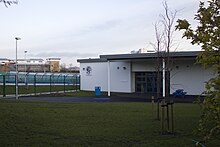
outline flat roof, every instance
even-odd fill
[[[104,55],[100,55],[100,58],[92,59],[79,59],[76,61],[82,63],[95,62],[107,62],[109,60],[124,60],[141,59],[151,59],[156,58],[158,57],[158,53],[139,53],[135,54],[120,54]],[[198,54],[202,52],[203,51],[183,51],[179,52],[170,52],[169,55],[172,58],[195,58]],[[160,58],[165,57],[168,55],[167,53],[163,52],[159,52],[159,56]]]
[[[123,54],[107,55],[100,55],[100,58],[104,58],[108,60],[118,60],[135,59],[147,59],[156,58],[158,57],[158,53],[138,53],[136,54]],[[203,51],[187,51],[183,52],[183,51],[181,52],[170,52],[169,55],[171,58],[182,58],[195,57],[200,53]],[[165,57],[168,55],[167,53],[163,52],[159,52],[159,56],[160,58]]]
[[[84,63],[98,62],[107,62],[107,60],[102,58],[103,59],[97,58],[92,58],[94,59],[88,58],[90,59],[77,59],[77,62]]]

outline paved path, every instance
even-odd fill
[[[20,95],[19,99],[24,100],[37,100],[42,101],[61,102],[151,102],[151,97],[146,95],[134,94],[122,94],[118,95],[114,95],[110,97],[105,96],[97,97],[93,96],[71,97],[72,96],[66,97],[55,97],[45,96],[41,97],[41,96],[30,95],[26,96],[27,95]],[[176,103],[191,103],[195,101],[198,97],[199,96],[185,96],[184,98],[180,97],[172,97],[172,96],[167,100],[169,101],[171,100],[175,102]],[[15,97],[13,94],[12,96],[2,97],[0,99],[15,99]]]
[[[85,97],[48,97],[44,96],[46,97],[19,97],[20,100],[37,100],[42,101],[59,102],[145,102],[148,100],[141,98],[126,98],[122,97],[124,98],[118,97],[93,97],[89,96]]]

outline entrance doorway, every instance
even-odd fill
[[[135,92],[140,93],[152,94],[153,95],[157,93],[157,73],[155,72],[136,72],[135,75]],[[160,85],[162,85],[162,74],[161,72],[160,78],[161,82],[160,80]],[[162,93],[162,86],[160,86],[160,90]]]

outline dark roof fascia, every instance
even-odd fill
[[[100,59],[115,60],[123,60],[140,59],[150,59],[157,58],[158,54],[156,53],[143,53],[139,54],[124,54],[108,55],[100,55]],[[171,58],[189,58],[193,57],[195,58],[198,54],[202,52],[203,51],[189,51],[187,52],[170,52],[170,54],[169,54]],[[160,58],[166,57],[166,53],[165,55],[164,52],[160,52],[159,55]]]
[[[93,59],[77,59],[77,62],[82,63],[89,63],[102,62],[107,62],[107,60],[106,59],[102,59],[97,58]]]

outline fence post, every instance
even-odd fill
[[[36,96],[36,73],[34,76],[34,92]]]
[[[16,74],[15,77],[15,82],[14,80],[15,84],[15,97],[16,95]]]
[[[5,75],[3,75],[3,97],[7,96],[6,95],[6,91],[4,90],[6,90],[6,86],[5,81],[6,83],[5,79]]]
[[[64,74],[64,94],[65,92],[65,87],[66,89],[65,84],[66,76]]]
[[[25,78],[26,80],[25,81],[26,91],[28,94],[28,84],[29,80],[28,73],[25,74]]]
[[[80,89],[80,76],[78,76],[77,86],[78,88],[78,92]]]
[[[51,84],[52,82],[51,81],[52,75],[50,75],[50,93],[51,95],[51,91],[52,89]]]
[[[76,92],[78,89],[78,84],[77,86],[78,80],[77,74],[76,76],[76,84],[75,82],[76,86]]]
[[[75,76],[74,75],[72,76],[73,82],[73,90],[77,91],[76,90],[76,87],[77,89],[75,82],[76,84]]]

